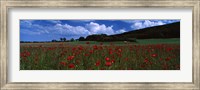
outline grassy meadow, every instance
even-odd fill
[[[40,43],[20,43],[20,69],[23,70],[180,70],[180,39],[175,38],[173,39],[149,39],[137,40],[137,42],[105,42],[85,41],[63,42]]]

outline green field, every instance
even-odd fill
[[[129,42],[127,43],[134,44],[180,44],[180,38],[174,38],[170,39],[137,39],[137,42]],[[122,41],[117,41],[115,42],[102,42],[105,44],[110,44],[111,43],[116,44],[120,44],[118,45],[123,44],[125,43]],[[84,43],[89,42],[87,41],[76,41],[74,42],[68,42],[71,44],[86,44]],[[91,43],[89,44],[99,44],[100,42],[93,41],[89,41]]]
[[[149,39],[137,40],[137,42],[106,42],[84,41],[64,42],[34,43],[20,43],[20,69],[23,70],[180,70],[180,39],[173,39]]]

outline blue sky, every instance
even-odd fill
[[[81,36],[85,37],[89,35],[96,34],[105,34],[110,35],[122,33],[127,32],[133,30],[141,29],[143,28],[155,26],[169,24],[169,23],[180,22],[180,20],[20,20],[20,41],[50,41],[53,39],[59,40],[59,38],[64,37],[68,40],[69,40],[72,38],[76,39],[80,37]]]

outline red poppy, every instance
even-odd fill
[[[107,50],[111,51],[114,49],[110,48]]]
[[[83,50],[83,47],[81,46],[78,47],[79,50]]]
[[[114,53],[111,51],[109,51],[110,56],[112,54]]]
[[[89,56],[89,54],[85,54],[84,56]]]
[[[86,44],[90,44],[90,42],[86,42]]]
[[[66,66],[66,62],[60,62],[61,65]]]
[[[151,50],[149,49],[146,51],[151,52]]]
[[[100,65],[100,61],[97,61],[95,64],[95,66],[99,66]]]
[[[112,64],[112,62],[106,62],[105,65],[107,66],[111,66]]]
[[[152,54],[152,57],[156,57],[158,55],[156,54]]]
[[[94,51],[92,50],[91,50],[89,51],[91,55]]]
[[[80,60],[76,60],[76,64],[80,64]]]
[[[172,48],[170,47],[168,48],[166,48],[167,53],[168,52],[172,50]]]
[[[25,57],[25,54],[24,53],[20,53],[20,57]]]
[[[122,48],[121,50],[119,47],[118,52],[122,52]]]
[[[74,57],[75,56],[68,56],[67,60],[72,60]]]
[[[116,60],[111,60],[111,63],[114,63],[115,61]]]
[[[128,61],[128,58],[125,58],[125,61]]]
[[[75,68],[75,65],[71,63],[71,64],[68,65],[68,68]]]
[[[107,57],[106,56],[105,60],[108,61],[111,59]]]
[[[76,47],[73,47],[72,50],[75,51],[76,49]]]
[[[99,46],[95,45],[93,47],[94,50],[98,49],[98,47]]]
[[[30,56],[30,52],[26,52],[26,55],[29,56]]]
[[[26,51],[23,52],[19,54],[21,55],[19,56],[23,57],[27,57],[31,55],[30,52]]]
[[[168,57],[164,60],[168,61],[172,58],[170,57]]]
[[[146,64],[148,62],[148,58],[145,58],[144,61]]]

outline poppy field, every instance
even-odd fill
[[[141,44],[125,42],[121,42],[121,44],[117,44],[112,42],[106,43],[102,42],[92,43],[90,41],[86,41],[79,44],[72,44],[68,42],[45,43],[32,43],[20,45],[20,69],[23,70],[180,70],[180,44],[172,43],[167,43],[147,44]]]

